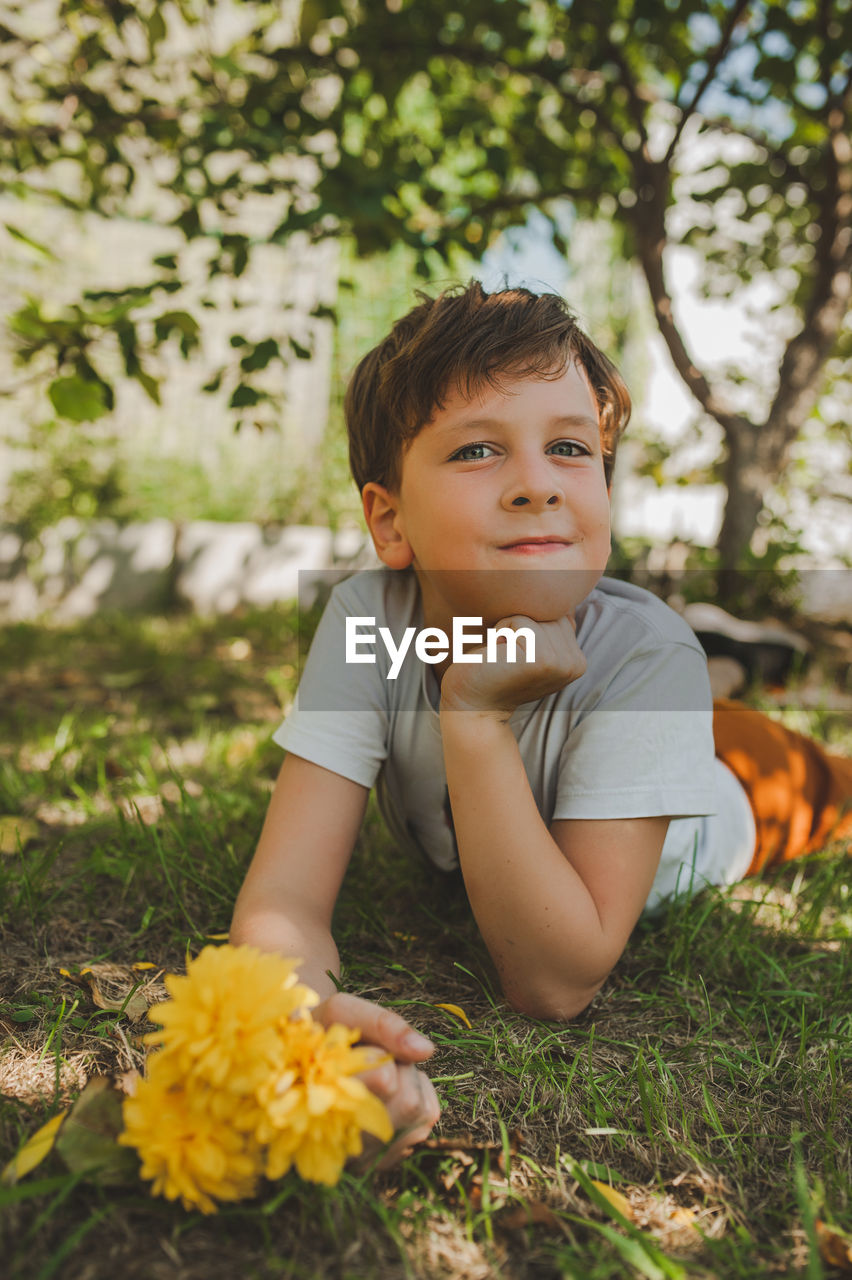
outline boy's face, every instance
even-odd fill
[[[414,567],[421,585],[425,624],[448,630],[454,615],[482,617],[487,626],[516,613],[542,621],[572,614],[603,574],[610,551],[610,506],[604,471],[597,404],[584,373],[573,361],[557,379],[505,377],[502,391],[487,387],[469,399],[454,391],[405,451],[397,493],[371,482],[363,490],[365,512],[380,558],[393,568]]]

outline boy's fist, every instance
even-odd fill
[[[444,674],[441,687],[442,710],[467,710],[498,714],[502,720],[523,703],[540,699],[574,681],[586,671],[586,660],[577,642],[574,621],[569,616],[541,623],[519,614],[499,621],[495,627],[514,630],[527,629],[535,636],[535,660],[526,662],[526,637],[520,636],[517,641],[515,661],[508,661],[508,642],[501,637],[497,643],[497,661],[486,662],[485,646],[468,651],[482,653],[483,660],[480,664],[452,663]]]
[[[381,1169],[389,1168],[409,1153],[413,1146],[427,1138],[440,1116],[440,1105],[432,1081],[412,1064],[430,1057],[434,1050],[432,1043],[413,1029],[399,1014],[365,999],[344,993],[335,993],[313,1011],[313,1018],[326,1026],[336,1023],[359,1029],[361,1034],[360,1044],[376,1047],[376,1059],[391,1058],[362,1073],[360,1078],[387,1107],[396,1135],[377,1167]],[[359,1161],[371,1158],[381,1148],[378,1140],[364,1134],[364,1152]]]

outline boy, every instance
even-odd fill
[[[472,909],[511,1005],[534,1017],[569,1020],[585,1008],[609,975],[640,915],[674,892],[731,882],[764,864],[817,848],[837,826],[852,789],[852,762],[837,760],[754,713],[719,707],[715,731],[705,655],[686,624],[648,591],[602,578],[610,551],[609,498],[616,445],[630,413],[629,395],[616,369],[580,330],[560,298],[513,288],[487,295],[476,282],[416,306],[357,367],[345,399],[351,465],[382,570],[357,575],[335,589],[317,632],[293,712],[275,738],[288,749],[256,854],[235,909],[231,939],[302,957],[302,978],[326,997],[321,1016],[361,1027],[363,1037],[394,1055],[368,1078],[410,1143],[426,1135],[439,1114],[434,1089],[416,1066],[432,1047],[390,1011],[333,990],[340,962],[329,930],[332,912],[372,784],[396,842],[446,868],[460,866]],[[779,796],[774,752],[798,770],[796,785]]]

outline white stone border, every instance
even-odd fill
[[[353,528],[333,533],[329,528],[308,526],[267,527],[251,523],[192,521],[180,524],[164,519],[122,526],[111,520],[81,521],[68,517],[26,544],[13,529],[0,527],[0,622],[30,621],[44,616],[62,622],[85,618],[104,610],[155,611],[182,605],[203,614],[229,613],[241,605],[264,606],[298,597],[298,572],[334,568],[371,568],[378,563],[364,532]]]

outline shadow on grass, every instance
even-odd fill
[[[437,1042],[430,1068],[442,1096],[441,1147],[420,1150],[397,1171],[372,1179],[347,1176],[331,1193],[288,1181],[266,1188],[258,1200],[205,1220],[140,1193],[81,1185],[49,1163],[0,1196],[7,1274],[14,1277],[307,1276],[621,1276],[632,1274],[756,1276],[792,1274],[812,1256],[806,1230],[814,1214],[852,1227],[848,1063],[852,1049],[850,862],[827,854],[730,890],[707,892],[639,926],[612,977],[586,1012],[567,1027],[524,1019],[503,1002],[458,876],[447,877],[397,855],[371,804],[334,920],[348,987],[394,1005]],[[0,635],[4,731],[0,752],[0,812],[32,820],[36,834],[0,859],[0,1022],[6,1045],[0,1059],[0,1163],[90,1075],[141,1064],[140,1027],[115,1010],[99,1009],[58,971],[96,962],[128,971],[137,960],[174,970],[226,925],[258,832],[280,756],[268,737],[293,690],[297,660],[296,617],[284,610],[205,623],[193,619],[105,620],[60,632],[18,627]],[[572,1172],[573,1163],[620,1189],[633,1207],[635,1227],[665,1252],[663,1262],[620,1227],[616,1243]],[[683,1210],[689,1227],[675,1233],[665,1205]],[[520,1204],[539,1207],[527,1226],[510,1212]],[[510,1134],[511,1170],[497,1167]]]

